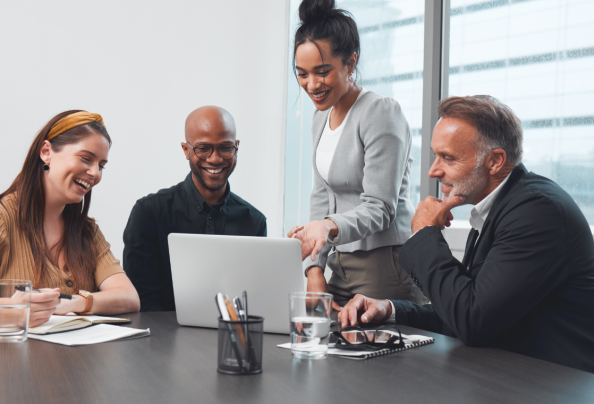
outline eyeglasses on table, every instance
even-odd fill
[[[334,331],[333,335],[337,337],[336,348],[341,349],[357,351],[374,350],[389,348],[395,348],[404,347],[404,342],[400,331],[394,326],[389,325],[382,326],[374,330],[366,330],[358,326],[352,326],[346,327],[340,331]]]

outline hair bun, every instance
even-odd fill
[[[320,20],[328,16],[333,14],[333,10],[335,9],[335,0],[303,0],[299,7],[299,16],[302,24],[306,24],[312,21]]]

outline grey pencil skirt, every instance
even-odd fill
[[[385,246],[370,251],[336,252],[328,256],[327,266],[333,271],[328,284],[329,292],[334,295],[334,300],[342,307],[357,294],[377,299],[407,300],[419,304],[426,304],[430,302],[414,283],[408,274],[398,263],[398,258],[401,246]]]

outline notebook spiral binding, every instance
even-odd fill
[[[406,346],[399,348],[388,348],[377,351],[357,358],[358,359],[366,359],[385,355],[403,351],[413,348],[429,344],[434,342],[433,338],[421,341],[417,341],[410,343],[404,345]]]

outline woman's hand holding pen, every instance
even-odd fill
[[[83,312],[86,306],[86,298],[76,295],[77,300],[59,299],[59,304],[56,308],[56,310],[54,314],[59,315],[65,315],[71,312],[77,312],[75,313]]]
[[[318,292],[329,293],[327,284],[322,268],[318,266],[314,266],[309,269],[307,276],[307,292]],[[333,299],[332,304],[332,308],[337,311],[341,311],[342,309]]]
[[[44,288],[46,289],[40,289],[40,293],[31,293],[31,301],[29,321],[29,327],[36,327],[48,321],[51,315],[55,312],[57,307],[60,303],[60,292],[58,288],[54,289]]]
[[[313,261],[327,242],[328,237],[338,235],[338,227],[335,222],[329,219],[323,219],[325,220],[313,221],[303,226],[299,226],[293,229],[289,232],[288,237],[296,238],[301,241],[302,249],[302,259],[304,259],[310,255]]]

